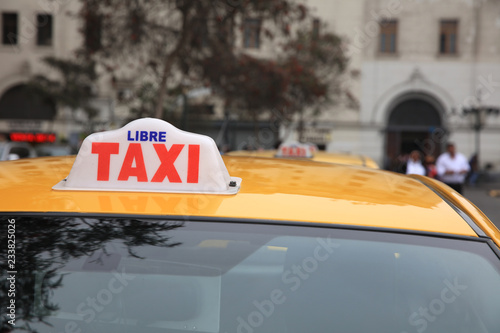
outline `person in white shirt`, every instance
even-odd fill
[[[448,151],[440,155],[436,163],[437,173],[440,180],[461,194],[463,190],[463,185],[465,181],[466,176],[470,169],[469,163],[466,157],[461,154],[456,152],[454,143],[448,143],[446,149]]]
[[[412,151],[408,160],[406,170],[406,174],[411,174],[426,175],[426,171],[424,166],[422,165],[420,152],[416,150]]]

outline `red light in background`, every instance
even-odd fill
[[[10,140],[13,141],[19,142],[42,143],[47,143],[47,142],[51,143],[55,142],[57,136],[53,133],[32,133],[12,132],[14,133],[10,133]]]

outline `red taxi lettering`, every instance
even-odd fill
[[[92,149],[91,154],[98,154],[97,181],[109,181],[110,162],[110,158],[111,154],[119,154],[119,143],[108,143],[92,142]]]
[[[166,176],[171,183],[180,183],[182,182],[178,173],[173,164],[182,150],[185,145],[175,144],[168,151],[165,145],[159,144],[153,144],[157,154],[160,159],[161,163],[154,176],[151,181],[154,182],[163,182]]]
[[[198,183],[199,168],[200,146],[201,145],[189,145],[188,165],[187,182],[188,183]]]
[[[288,147],[283,147],[281,148],[283,157],[284,156],[293,157],[303,157],[307,156],[306,149],[305,149],[301,147],[292,146]]]
[[[137,177],[137,182],[147,182],[148,180],[142,151],[141,144],[137,143],[131,143],[128,148],[126,155],[124,159],[123,164],[118,177],[118,180],[123,181],[127,181],[131,177]],[[135,167],[132,166],[135,160]]]
[[[150,182],[162,182],[167,178],[170,183],[183,183],[174,164],[183,149],[185,145],[181,144],[173,144],[169,150],[164,144],[152,144],[161,163]],[[118,177],[118,181],[128,181],[130,177],[136,177],[138,182],[148,182],[148,178],[141,143],[130,143],[127,149]],[[110,143],[94,142],[92,145],[92,154],[98,154],[97,181],[109,181],[111,154],[119,154],[119,143]],[[186,183],[199,183],[200,145],[188,145],[187,178]]]

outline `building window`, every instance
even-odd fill
[[[458,20],[442,20],[440,23],[440,33],[439,40],[440,54],[457,54],[458,29]]]
[[[93,53],[101,49],[102,43],[101,45],[102,25],[103,21],[101,15],[89,13],[86,17],[85,22],[85,29],[84,33],[85,39],[85,46],[88,53]]]
[[[245,19],[244,26],[244,47],[247,48],[254,48],[258,49],[260,46],[260,40],[261,20],[259,19]]]
[[[52,15],[48,14],[37,14],[37,45],[42,46],[51,46],[53,41],[53,19]]]
[[[2,43],[5,45],[18,45],[18,13],[2,13]]]
[[[398,22],[395,20],[385,20],[380,22],[380,50],[379,48],[380,53],[396,53],[397,49],[397,34]]]
[[[314,39],[318,39],[320,34],[320,20],[318,19],[314,19],[312,25],[312,38]]]

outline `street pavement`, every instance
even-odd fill
[[[486,214],[493,223],[500,229],[500,197],[494,197],[489,195],[492,190],[500,190],[500,181],[498,177],[496,177],[492,180],[487,182],[483,182],[474,187],[466,186],[464,190],[464,196],[468,199],[473,203]]]

